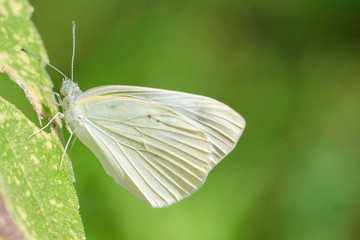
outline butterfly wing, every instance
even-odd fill
[[[86,91],[78,98],[74,109],[77,111],[77,116],[84,116],[82,120],[82,127],[78,127],[75,131],[80,140],[92,150],[99,159],[107,173],[120,185],[139,199],[149,202],[154,207],[161,207],[169,205],[189,195],[201,186],[211,168],[232,150],[241,134],[245,125],[243,118],[233,110],[224,104],[212,99],[191,94],[147,88],[120,86],[104,86]]]

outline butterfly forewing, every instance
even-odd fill
[[[79,98],[84,99],[88,97],[101,96],[119,96],[132,98],[154,103],[164,108],[169,109],[180,116],[184,118],[203,132],[206,136],[209,142],[210,154],[210,166],[209,170],[224,158],[235,146],[245,127],[245,120],[235,111],[226,105],[214,99],[202,96],[180,92],[141,87],[125,86],[103,86],[88,90]]]

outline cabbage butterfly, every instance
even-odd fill
[[[73,69],[70,80],[58,70],[54,68],[65,77],[61,89],[62,100],[59,100],[64,112],[56,114],[45,127],[34,133],[30,137],[48,126],[53,119],[58,115],[64,118],[67,127],[71,134],[60,163],[60,167],[73,133],[97,156],[106,172],[110,176],[122,187],[139,199],[148,202],[154,207],[162,207],[167,206],[190,195],[203,184],[210,170],[226,156],[235,146],[245,127],[245,120],[236,112],[226,105],[213,99],[202,96],[180,92],[141,87],[127,86],[101,86],[82,92],[73,80]],[[74,59],[75,39],[75,24],[73,23],[73,48],[72,67]]]

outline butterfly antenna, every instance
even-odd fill
[[[38,56],[34,54],[31,53],[23,48],[21,48],[21,52],[22,51],[40,60],[46,64],[51,67],[58,72],[63,76],[66,78],[64,79],[68,79],[61,71],[52,65],[51,66],[50,62],[44,60]]]
[[[75,48],[75,26],[76,26],[74,21],[72,22],[73,38],[73,51],[72,55],[71,70],[71,80],[73,80],[73,68],[74,64]]]

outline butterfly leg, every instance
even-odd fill
[[[62,106],[62,100],[59,93],[54,92],[46,89],[44,87],[40,86],[43,90],[52,94],[55,96],[56,96],[56,105],[61,106]]]
[[[67,149],[69,145],[69,144],[71,141],[71,139],[73,135],[73,133],[69,127],[68,129],[70,133],[70,136],[67,142],[63,153],[61,158],[60,165],[58,171],[60,171],[62,166],[63,160],[67,151]]]
[[[26,138],[28,139],[30,138],[36,134],[40,132],[49,126],[55,119],[58,115],[62,118],[65,116],[60,112],[56,113],[54,117],[42,128],[35,132]]]
[[[76,140],[77,140],[77,136],[75,136],[75,138],[72,143],[69,150],[71,152]]]

